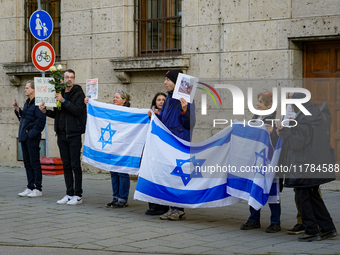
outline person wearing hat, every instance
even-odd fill
[[[195,106],[194,101],[192,104],[188,103],[183,97],[179,100],[172,98],[173,93],[178,75],[180,73],[184,72],[180,69],[175,69],[168,71],[165,75],[165,79],[164,83],[167,91],[167,96],[161,110],[161,112],[155,111],[156,115],[162,122],[172,133],[178,137],[187,141],[191,141],[193,129],[196,121],[195,112]],[[187,218],[183,208],[174,207],[170,207],[169,211],[161,215],[160,214],[160,219],[167,220],[179,220]],[[151,118],[151,109],[148,114]]]

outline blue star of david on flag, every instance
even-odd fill
[[[108,144],[112,144],[112,138],[113,136],[116,132],[116,130],[112,130],[111,128],[111,124],[112,123],[108,124],[106,128],[101,128],[101,136],[99,140],[97,141],[102,143],[102,149],[104,149],[104,147]],[[110,137],[106,140],[105,141],[104,136],[106,132],[109,132]]]
[[[265,148],[263,149],[258,153],[259,152],[255,152],[256,157],[255,162],[253,166],[257,166],[257,160],[260,158],[264,159],[263,160],[263,162],[259,168],[257,168],[257,170],[255,174],[258,173],[259,173],[264,176],[265,174],[262,170],[262,166],[267,166],[267,163],[268,159],[266,157],[266,152]]]
[[[176,166],[174,170],[170,173],[173,175],[181,177],[182,181],[185,186],[189,183],[192,178],[203,178],[203,177],[200,171],[196,171],[196,165],[197,166],[201,167],[206,160],[207,159],[196,159],[194,155],[192,158],[185,160],[180,159],[176,159]],[[184,173],[182,167],[185,163],[193,163],[193,165],[195,168],[190,174],[188,174]]]

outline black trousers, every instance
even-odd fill
[[[162,211],[167,212],[169,210],[169,206],[161,205],[149,202],[149,209],[152,209],[156,211]]]
[[[75,195],[81,197],[82,195],[82,175],[81,162],[80,160],[82,143],[81,139],[81,135],[74,136],[70,137],[66,137],[66,134],[58,134],[58,139],[57,141],[59,149],[62,162],[63,162],[64,178],[66,186],[66,194],[70,196],[74,196]]]
[[[42,171],[40,161],[40,140],[41,136],[39,135],[37,138],[33,139],[28,138],[26,141],[22,142],[21,143],[22,150],[24,163],[26,171],[27,181],[28,182],[27,187],[28,188],[32,190],[35,189],[42,190]]]
[[[320,231],[327,232],[335,229],[332,219],[320,195],[319,190],[319,185],[311,187],[305,188],[296,188],[296,192],[297,200],[302,219],[303,224],[305,227],[305,233],[310,235],[319,233]]]

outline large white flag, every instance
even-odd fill
[[[203,166],[214,165],[218,162],[226,162],[230,146],[230,134],[231,128],[227,128],[213,137],[201,143],[195,144],[185,141],[173,135],[160,121],[157,117],[153,117],[151,123],[151,131],[148,135],[144,150],[142,162],[134,198],[144,201],[167,205],[192,208],[203,207],[218,207],[238,203],[241,199],[227,195],[227,182],[226,175],[220,176],[202,171]],[[217,150],[222,153],[216,153]]]
[[[90,99],[88,105],[87,123],[86,128],[83,152],[83,161],[94,166],[104,170],[111,171],[133,174],[137,173],[139,169],[142,152],[150,122],[148,114],[148,109],[139,109],[120,106],[98,102]]]
[[[251,205],[257,208],[258,203],[265,204],[269,196],[271,183],[273,182],[273,175],[265,177],[259,185],[269,185],[269,190],[265,187],[259,191],[262,201],[252,200],[252,196],[241,196],[236,192],[232,196],[228,191],[229,180],[233,185],[233,191],[243,190],[241,177],[237,183],[237,174],[227,179],[228,174],[240,171],[240,166],[252,166],[263,162],[255,162],[261,153],[265,148],[267,160],[265,164],[271,164],[273,152],[269,139],[269,134],[265,129],[253,127],[229,126],[206,141],[199,143],[190,143],[174,136],[158,119],[153,117],[151,123],[151,131],[148,135],[145,147],[134,198],[144,201],[173,206],[194,208],[203,207],[216,207],[230,205],[238,202],[242,199],[247,199]],[[257,183],[257,173],[240,176]],[[243,155],[243,158],[233,159],[236,154]],[[248,140],[246,143],[239,143],[239,138]],[[246,139],[255,135],[255,139]],[[276,190],[275,198],[278,195]],[[247,190],[242,193],[244,195]]]

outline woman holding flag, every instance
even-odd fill
[[[152,101],[151,108],[155,113],[159,114],[161,111],[163,105],[166,98],[166,94],[162,92],[157,92],[159,93],[156,93]],[[149,209],[144,213],[147,215],[161,215],[165,213],[169,210],[169,206],[161,205],[149,202]]]
[[[281,230],[280,223],[281,208],[280,203],[268,203],[271,211],[271,218],[270,216],[271,223],[269,227],[264,230],[268,233],[273,233],[277,232]],[[272,121],[269,121],[275,119],[276,115],[276,111],[269,115],[263,115],[261,116],[255,115],[251,118],[254,119],[263,121],[266,126],[268,131],[270,134],[272,143],[275,148],[278,137],[274,131],[275,127],[271,126]],[[241,227],[242,230],[249,230],[255,228],[261,228],[260,219],[260,210],[256,210],[250,206],[249,208],[250,212],[250,216],[245,224],[244,223]],[[271,93],[266,92],[257,94],[258,100],[256,105],[258,110],[269,110],[272,106],[272,97]],[[280,192],[283,186],[280,179]]]
[[[106,203],[106,207],[119,208],[127,207],[128,206],[127,202],[129,193],[130,185],[130,179],[129,174],[110,171],[113,195],[113,199],[107,204]],[[114,97],[113,102],[114,105],[130,107],[130,95],[126,92],[122,90],[117,90],[115,93]],[[87,104],[89,99],[85,97],[85,103]]]

